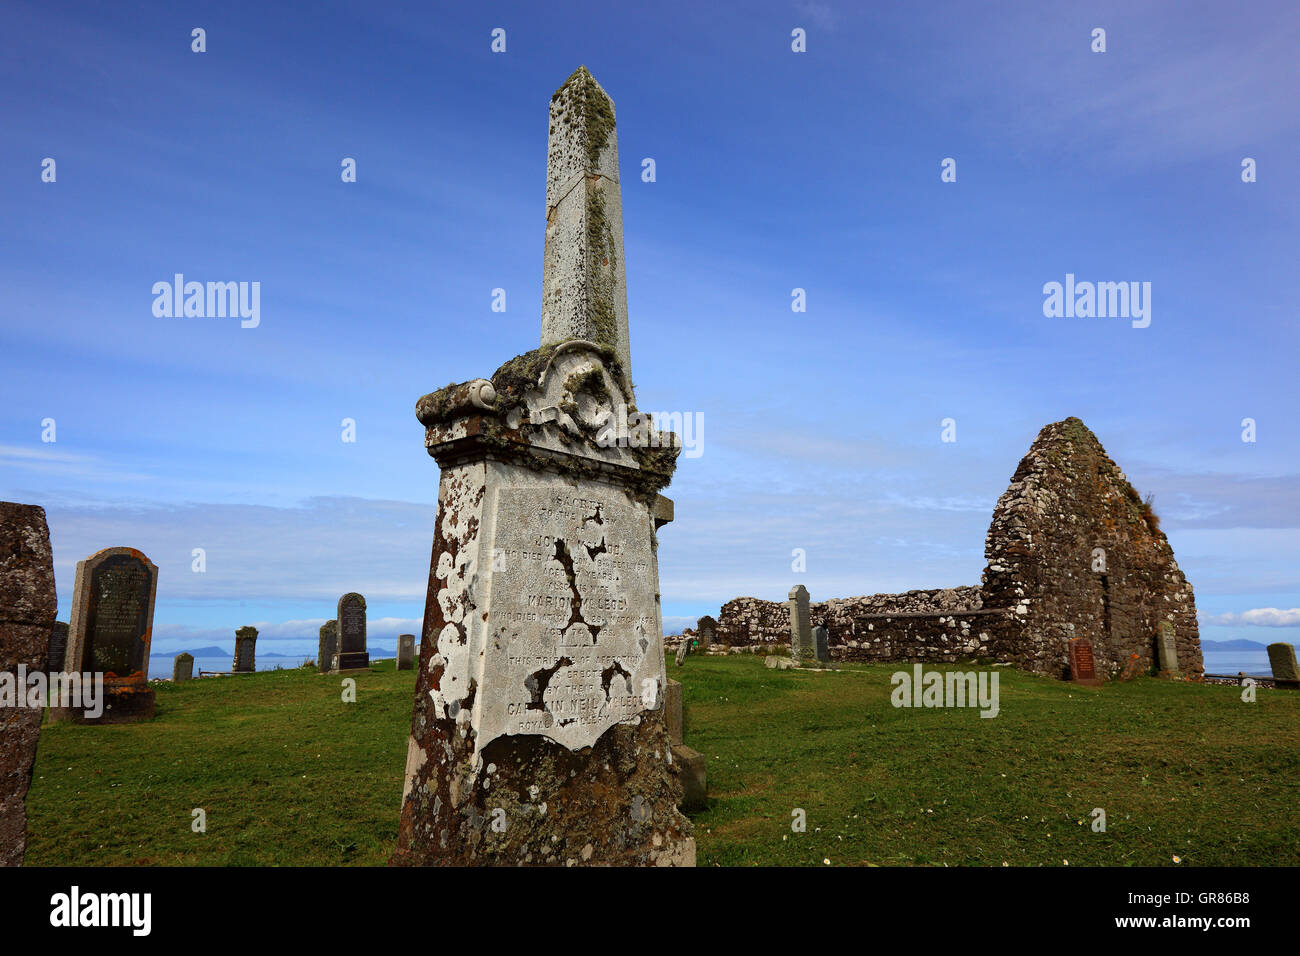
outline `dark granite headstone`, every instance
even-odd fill
[[[815,658],[820,663],[830,663],[830,655],[828,643],[828,629],[823,625],[818,625],[813,628],[813,637]]]
[[[69,638],[65,671],[103,675],[105,703],[101,716],[91,717],[76,708],[52,709],[53,719],[100,723],[132,722],[152,718],[154,710],[154,692],[148,687],[147,674],[158,573],[158,569],[141,551],[123,547],[103,549],[78,563],[69,627]]]
[[[64,671],[68,640],[68,623],[56,621],[53,625],[51,631],[46,670],[50,675]]]
[[[410,634],[398,635],[396,670],[408,670],[413,669],[415,641],[414,635]]]
[[[37,506],[0,501],[0,670],[14,682],[14,690],[24,695],[23,706],[0,706],[0,866],[20,866],[24,861],[26,842],[26,796],[30,786],[42,715],[42,707],[25,707],[27,683],[17,686],[21,668],[33,673],[46,668],[51,630],[57,608],[53,562],[44,510]]]
[[[350,592],[340,597],[337,608],[339,647],[337,654],[337,667],[340,672],[368,668],[366,601],[360,593]]]
[[[711,646],[715,639],[717,623],[713,617],[707,615],[698,619],[696,630],[698,641],[698,646],[701,651],[705,651]]]
[[[255,648],[258,632],[256,628],[249,626],[243,626],[236,630],[235,649],[232,670],[236,673],[251,673],[255,671]]]

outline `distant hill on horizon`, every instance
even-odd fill
[[[151,652],[150,657],[171,658],[181,653],[188,653],[196,658],[209,657],[233,656],[233,649],[228,650],[219,646],[208,646],[200,648],[175,650],[169,651]],[[315,654],[309,651],[282,653],[274,651],[263,651],[259,649],[256,653],[256,659],[288,659],[315,658]],[[369,648],[369,653],[372,658],[396,658],[396,650],[389,650],[381,648]]]
[[[1235,650],[1242,651],[1266,651],[1268,644],[1245,639],[1232,639],[1234,640],[1223,641],[1201,640],[1202,650],[1221,651]],[[1288,641],[1280,641],[1284,644]],[[1292,640],[1290,643],[1295,644]]]

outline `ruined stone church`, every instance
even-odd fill
[[[1204,673],[1193,593],[1154,514],[1090,430],[1077,418],[1068,418],[1042,428],[996,505],[985,543],[986,566],[980,585],[836,599],[811,604],[812,624],[827,626],[833,655],[839,660],[933,662],[979,659],[1005,663],[1052,677],[1070,678],[1070,640],[1090,641],[1098,677],[1120,679],[1153,672],[1160,666],[1157,648],[1161,635],[1172,635],[1179,673],[1194,677]],[[788,605],[741,596],[724,605],[718,617],[717,641],[733,645],[787,642],[790,636]]]

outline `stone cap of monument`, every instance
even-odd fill
[[[562,459],[566,470],[594,475],[611,471],[640,472],[628,481],[650,494],[669,484],[682,446],[674,433],[655,430],[648,416],[638,411],[623,388],[620,363],[612,349],[588,341],[572,340],[529,351],[506,362],[489,378],[454,383],[418,399],[415,416],[426,427],[426,448],[444,467],[486,445],[499,455],[534,457],[539,453]]]
[[[243,626],[235,630],[236,637],[241,639],[246,638],[256,639],[259,632],[255,627],[249,626]]]

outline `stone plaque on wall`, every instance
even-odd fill
[[[1158,629],[1158,640],[1157,644],[1159,667],[1160,671],[1170,675],[1178,675],[1180,672],[1175,637],[1175,631],[1173,625],[1167,622],[1161,622]]]
[[[1094,657],[1091,642],[1083,638],[1077,638],[1069,641],[1068,646],[1071,678],[1075,683],[1090,684],[1097,684],[1101,683],[1096,674]]]
[[[645,509],[636,510],[624,492],[610,486],[585,482],[576,487],[517,486],[500,488],[496,504],[495,549],[504,567],[493,571],[487,637],[483,661],[483,683],[508,691],[483,701],[477,740],[480,749],[501,734],[539,734],[574,750],[591,745],[608,727],[639,714],[645,707],[642,697],[648,680],[651,700],[656,699],[662,665],[652,659],[659,613],[652,578],[652,530]]]

